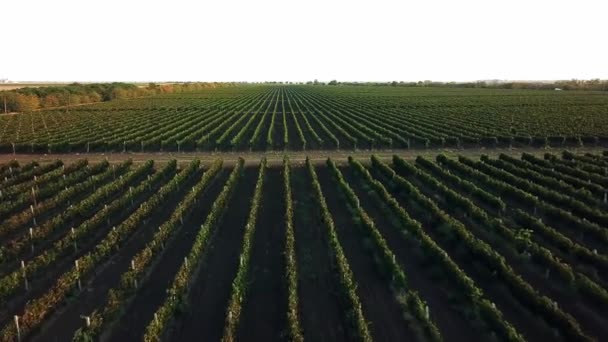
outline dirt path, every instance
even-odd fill
[[[136,153],[79,153],[57,154],[0,154],[0,163],[5,163],[11,160],[16,160],[20,162],[28,162],[34,160],[41,162],[46,162],[58,159],[69,162],[85,158],[92,162],[106,159],[113,163],[124,161],[130,158],[137,164],[152,159],[158,162],[165,162],[175,158],[181,163],[188,162],[196,158],[200,159],[203,163],[209,163],[218,158],[224,158],[224,165],[234,165],[239,157],[245,158],[246,164],[254,166],[258,165],[261,158],[266,157],[270,165],[281,165],[284,154],[288,155],[293,163],[304,162],[307,156],[316,164],[324,163],[328,156],[338,162],[346,162],[349,155],[355,158],[367,160],[371,154],[375,154],[382,159],[390,159],[395,153],[405,159],[413,159],[420,155],[433,158],[438,154],[443,153],[449,156],[463,155],[469,157],[478,157],[483,154],[493,156],[502,153],[517,156],[524,152],[539,155],[546,153],[560,154],[566,148],[510,148],[442,149],[401,149],[387,150],[326,150],[292,151],[244,152],[158,152]],[[608,148],[602,147],[584,147],[569,150],[576,153],[600,153]]]

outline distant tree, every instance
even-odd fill
[[[82,96],[77,94],[71,94],[70,97],[70,105],[77,105],[85,102],[82,101]]]
[[[14,98],[15,107],[14,110],[18,112],[25,112],[34,110],[40,108],[40,101],[38,97],[34,95],[29,95],[17,94]]]
[[[120,88],[116,88],[112,90],[111,95],[111,99],[122,99],[127,97],[128,95],[128,94],[127,90]]]
[[[332,80],[327,84],[330,85],[338,85],[338,84],[337,80]]]
[[[169,84],[165,84],[167,85],[163,85],[160,87],[161,93],[172,93],[173,91],[173,85]]]
[[[44,97],[41,102],[41,106],[45,108],[56,107],[60,105],[60,99],[55,95],[48,95]]]
[[[397,81],[392,81],[391,86],[396,87],[398,85]]]
[[[102,96],[96,92],[94,91],[93,91],[88,94],[89,100],[91,102],[101,102],[102,100]]]
[[[313,85],[318,85],[319,83],[317,79],[316,78],[313,82]]]

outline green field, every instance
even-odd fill
[[[323,341],[604,341],[608,335],[608,95],[600,92],[419,87],[278,85],[228,85],[189,92],[177,92],[0,116],[0,341]]]
[[[598,153],[529,154],[474,158],[437,155],[406,160],[397,155],[321,162],[291,161],[271,165],[262,159],[225,164],[221,158],[206,162],[90,162],[85,159],[72,162],[8,162],[0,165],[0,340],[63,341],[189,341],[201,338],[212,341],[472,341],[594,341],[607,337],[608,279],[608,152]]]
[[[446,88],[357,86],[250,85],[243,86],[205,89],[194,93],[177,93],[12,115],[0,116],[0,151],[7,153],[117,152],[186,151],[350,150],[425,148],[447,147],[454,148],[543,146],[566,147],[607,145],[608,141],[608,96],[603,92]]]

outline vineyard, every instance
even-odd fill
[[[0,341],[160,341],[220,340],[225,341],[405,341],[595,341],[608,335],[608,153],[562,153],[484,156],[480,158],[436,156],[405,159],[395,154],[392,158],[328,159],[323,163],[283,161],[280,166],[263,160],[227,165],[219,158],[213,162],[120,162],[8,162],[0,165]],[[273,141],[299,122],[305,137],[319,127],[327,127],[326,134],[343,129],[373,138],[371,109],[361,100],[338,95],[336,102],[325,101],[322,94],[305,90],[251,88],[241,106],[258,105],[263,109],[243,115],[220,108],[237,100],[228,96],[205,100],[192,97],[193,107],[211,101],[218,107],[178,108],[178,112],[208,112],[231,128],[220,129],[212,140],[249,140],[248,129]],[[206,131],[188,121],[186,114],[165,132],[170,141]],[[78,116],[85,121],[102,115],[99,108],[58,115],[57,121]],[[342,101],[349,114],[336,114],[312,115],[318,106],[335,106]],[[110,115],[118,120],[125,111],[134,112],[132,123],[160,112],[123,108]],[[159,137],[140,124],[139,137]],[[43,121],[50,114],[39,112],[23,116]],[[484,125],[481,114],[477,126],[466,124],[471,135]],[[93,131],[71,130],[69,134],[94,137]],[[457,116],[458,106],[440,114]],[[283,103],[291,103],[293,110],[283,111]],[[193,130],[182,137],[183,124]],[[172,98],[158,100],[168,107]],[[377,110],[390,112],[388,103]],[[341,119],[353,115],[361,121]]]
[[[503,147],[571,147],[608,145],[608,115],[608,96],[601,92],[581,91],[560,92],[540,90],[380,87],[367,86],[244,85],[231,87],[202,89],[196,92],[173,93],[93,104],[0,116],[0,153],[127,152],[186,151],[228,151],[370,150],[447,147],[454,148]]]

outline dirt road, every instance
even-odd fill
[[[524,152],[540,155],[547,153],[559,154],[564,149],[558,148],[514,148],[510,149],[504,148],[482,148],[478,149],[406,149],[384,150],[340,150],[282,151],[256,152],[188,152],[120,153],[82,153],[60,154],[0,154],[0,164],[14,159],[22,163],[34,160],[44,162],[60,159],[68,163],[76,160],[85,158],[92,162],[99,161],[106,159],[114,163],[130,159],[137,164],[152,159],[160,163],[174,159],[183,164],[196,158],[205,163],[209,163],[218,158],[223,158],[225,165],[232,165],[241,157],[246,160],[246,164],[257,165],[262,157],[266,157],[269,164],[274,165],[281,164],[284,156],[288,155],[292,163],[303,163],[308,155],[315,164],[324,163],[329,156],[337,162],[346,162],[349,155],[358,159],[367,160],[372,153],[383,159],[389,159],[395,154],[407,159],[413,159],[420,155],[431,158],[441,153],[452,156],[462,155],[475,158],[483,154],[492,156],[502,153],[517,156]],[[600,153],[607,148],[600,147],[568,149],[577,153]]]

